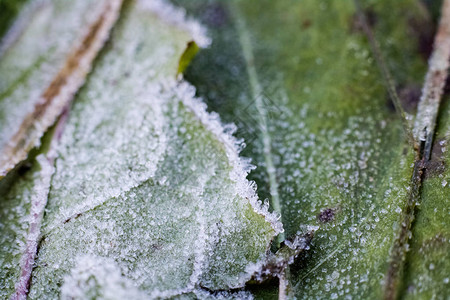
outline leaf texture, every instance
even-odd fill
[[[450,222],[448,216],[450,212],[448,205],[450,197],[450,173],[448,168],[450,161],[450,155],[448,148],[450,141],[450,102],[447,95],[442,105],[440,118],[430,160],[425,171],[420,204],[417,210],[416,218],[411,233],[413,239],[408,243],[409,249],[406,258],[407,264],[405,268],[402,287],[406,299],[444,299],[448,296],[450,289],[449,276],[450,264],[448,259],[450,235]]]
[[[94,58],[103,45],[118,15],[122,1],[80,1],[70,2],[50,1],[32,1],[24,10],[23,14],[5,37],[0,47],[0,126],[1,130],[0,141],[0,178],[5,176],[16,164],[25,159],[32,148],[39,145],[39,141],[43,134],[57,119],[82,84]]]
[[[204,46],[209,42],[202,27],[194,21],[185,18],[183,12],[161,1],[127,1],[111,37],[82,89],[78,93],[67,119],[60,121],[50,139],[55,141],[50,148],[40,149],[37,162],[30,159],[33,166],[15,181],[16,170],[1,181],[3,191],[0,201],[2,216],[0,223],[1,231],[10,233],[2,241],[0,257],[5,261],[0,271],[3,297],[9,297],[23,280],[17,267],[24,254],[27,238],[39,244],[28,293],[30,299],[55,298],[74,299],[112,299],[127,295],[132,298],[181,298],[252,297],[248,292],[211,292],[242,287],[263,264],[271,241],[283,229],[276,216],[268,212],[268,204],[263,205],[258,199],[253,184],[245,179],[251,166],[237,155],[241,143],[231,136],[234,126],[222,126],[216,114],[207,113],[201,100],[194,97],[195,89],[185,82],[175,80],[181,56],[189,42]],[[34,188],[38,190],[47,203],[37,237],[30,234],[32,207],[36,204]],[[52,153],[56,158],[53,175],[47,185],[43,184],[41,157]]]
[[[209,27],[213,42],[210,49],[201,51],[188,68],[186,78],[193,84],[212,110],[219,112],[223,119],[237,123],[239,137],[244,137],[248,145],[242,155],[251,157],[258,168],[250,175],[257,181],[260,198],[270,198],[273,208],[280,211],[286,238],[304,230],[305,226],[319,226],[312,242],[311,251],[296,262],[287,275],[287,298],[309,299],[379,299],[384,297],[393,253],[409,204],[415,157],[414,151],[407,141],[401,118],[395,111],[388,93],[391,83],[406,113],[406,124],[411,123],[426,70],[426,55],[423,44],[432,25],[426,9],[419,1],[398,1],[393,5],[387,1],[372,1],[363,5],[362,12],[373,34],[390,76],[389,80],[379,70],[378,61],[364,30],[354,2],[281,1],[212,1],[174,1]],[[449,269],[443,264],[436,285],[423,285],[415,293],[437,297],[448,291],[443,275]],[[446,193],[437,183],[428,193],[425,182],[424,203],[429,192]],[[445,221],[441,215],[435,219],[439,232],[444,232]],[[407,287],[396,286],[400,296],[407,294]],[[414,260],[410,264],[423,271],[423,263]],[[407,274],[418,286],[421,278],[413,275]],[[420,218],[435,218],[427,211]],[[430,253],[430,261],[440,256]],[[407,259],[402,252],[400,265]],[[443,245],[438,254],[446,251]]]

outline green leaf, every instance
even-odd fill
[[[388,1],[370,1],[364,4],[363,12],[359,14],[353,2],[281,1],[176,1],[208,26],[213,42],[210,49],[202,50],[188,68],[186,77],[197,89],[197,94],[203,97],[211,110],[218,112],[224,120],[238,124],[238,137],[244,137],[248,146],[243,152],[258,167],[250,176],[257,181],[260,198],[269,198],[273,208],[281,213],[286,238],[311,225],[321,226],[314,236],[309,254],[298,260],[290,270],[289,296],[304,299],[343,299],[347,298],[378,299],[387,295],[389,273],[396,253],[410,265],[422,271],[426,261],[413,256],[413,252],[405,257],[403,241],[398,242],[403,222],[415,205],[410,201],[415,187],[419,189],[420,185],[411,186],[415,157],[413,148],[408,143],[402,123],[408,123],[418,100],[426,67],[426,53],[422,52],[424,38],[430,40],[431,22],[423,3],[412,0],[395,1],[395,5]],[[409,272],[410,279],[425,298],[448,294],[448,265],[434,273],[431,286]],[[443,245],[429,260],[443,259],[448,242],[444,210],[443,215],[436,216],[436,229],[442,236]],[[428,193],[444,193],[436,201],[444,205],[447,193],[442,187],[441,180],[433,186],[430,181],[424,181],[423,202],[427,202]],[[409,119],[403,122],[388,97],[388,89],[398,94]],[[420,211],[413,231],[412,244],[421,242],[420,218],[435,218],[432,211]],[[375,47],[382,50],[375,54],[361,23],[360,14],[365,14],[369,26],[374,33]],[[394,289],[401,295],[407,294],[406,287],[396,285]],[[380,62],[385,64],[389,73],[379,71]]]
[[[121,17],[87,81],[76,97],[68,117],[64,114],[53,133],[48,133],[52,145],[38,151],[37,162],[30,158],[32,166],[22,177],[15,170],[0,182],[3,189],[0,198],[1,260],[0,279],[2,284],[1,297],[25,297],[28,280],[25,273],[31,271],[30,263],[34,265],[28,297],[32,299],[52,298],[77,299],[95,298],[102,299],[120,298],[125,295],[134,298],[179,298],[250,297],[249,292],[241,291],[212,293],[216,290],[240,289],[265,262],[270,241],[283,229],[276,216],[268,212],[268,206],[258,201],[253,184],[245,179],[251,166],[237,155],[241,143],[232,137],[233,126],[222,126],[217,115],[208,113],[200,99],[194,98],[195,89],[185,82],[175,80],[180,58],[189,42],[203,46],[209,42],[198,23],[185,19],[182,12],[165,3],[157,1],[130,1],[122,8]],[[41,172],[43,163],[50,161],[56,156],[54,171]],[[35,214],[30,208],[37,205],[35,199],[38,194],[41,205]]]
[[[406,292],[405,299],[444,299],[448,296],[450,280],[449,276],[450,264],[447,258],[450,251],[449,243],[450,235],[450,226],[448,202],[450,198],[450,171],[448,167],[450,162],[450,153],[447,148],[450,143],[450,102],[447,95],[441,108],[441,113],[432,153],[425,172],[422,190],[422,197],[412,232],[413,239],[410,244],[410,250],[407,257],[407,264],[404,277],[403,287]]]
[[[444,299],[449,294],[449,100],[441,104],[450,56],[450,0],[445,0],[424,85],[423,83],[438,5],[418,0],[318,1],[313,0],[171,0],[206,25],[185,17],[185,12],[159,0],[65,2],[60,0],[33,1],[23,11],[0,45],[0,298],[63,298],[64,299],[174,298],[174,299]],[[223,126],[216,113],[207,113],[204,98],[210,110],[219,112],[223,121],[237,124],[236,136],[248,144],[243,153],[258,167],[249,176],[256,181],[260,200],[268,198],[274,213],[258,200],[255,184],[245,178],[253,167],[237,154],[244,144],[232,136],[236,125]],[[102,46],[92,72],[81,90],[78,90]],[[110,29],[120,15],[109,42],[105,45]],[[77,91],[73,106],[68,105]]]
[[[0,2],[0,37],[4,37],[3,36],[8,29],[10,27],[11,23],[19,12],[22,7],[27,0],[3,0],[1,1]]]
[[[24,7],[21,14],[3,39],[0,47],[0,179],[17,164],[26,159],[28,152],[38,145],[43,134],[55,121],[72,99],[75,93],[83,83],[86,75],[90,70],[91,64],[107,38],[110,29],[117,19],[122,0],[104,1],[86,1],[68,2],[56,0],[52,1],[32,1]]]

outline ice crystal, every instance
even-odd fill
[[[28,151],[37,146],[44,132],[53,124],[84,81],[85,76],[89,71],[93,60],[109,35],[109,30],[116,21],[122,0],[104,1],[86,1],[66,3],[60,0],[31,2],[25,10],[24,14],[6,37],[0,48],[2,56],[0,60],[0,126],[2,130],[0,137],[0,176],[4,176],[18,163],[26,158]]]
[[[201,99],[195,98],[195,89],[190,85],[175,79],[178,62],[188,42],[194,38],[201,46],[207,42],[202,27],[168,4],[137,1],[125,7],[121,21],[115,29],[110,42],[96,64],[85,85],[79,93],[64,125],[57,129],[58,148],[50,150],[57,156],[43,223],[33,235],[33,240],[40,243],[29,294],[30,299],[56,297],[81,299],[87,297],[120,298],[124,295],[134,298],[198,297],[219,299],[227,297],[251,298],[248,292],[224,293],[207,291],[242,287],[263,263],[270,243],[274,236],[283,230],[277,216],[257,199],[254,184],[245,178],[253,167],[238,155],[243,143],[233,138],[234,125],[223,126],[216,114],[208,113]],[[22,198],[29,202],[18,204],[17,221],[23,224],[35,203],[20,193],[42,195],[20,187],[6,197]],[[15,252],[15,261],[23,260],[27,226],[21,224],[21,230],[11,239],[22,245]],[[5,273],[15,269],[13,261],[5,265]],[[40,177],[33,169],[25,173]],[[167,11],[177,12],[167,20]],[[14,289],[11,284],[5,296]]]

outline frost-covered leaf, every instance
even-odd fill
[[[30,298],[96,299],[151,298],[197,299],[309,298],[445,298],[449,293],[448,181],[449,101],[439,110],[439,98],[447,75],[450,33],[447,26],[437,65],[431,61],[422,98],[415,118],[414,137],[410,131],[433,35],[428,10],[420,0],[372,1],[259,0],[205,1],[174,0],[207,25],[214,42],[209,50],[203,50],[188,71],[188,78],[213,111],[219,111],[224,120],[238,124],[238,137],[244,137],[248,146],[244,152],[259,168],[250,175],[257,181],[261,198],[269,198],[275,211],[281,214],[286,231],[257,199],[253,187],[245,178],[251,166],[236,155],[241,144],[232,138],[233,126],[222,126],[216,114],[208,114],[191,85],[178,80],[198,50],[209,42],[201,25],[184,17],[184,12],[157,0],[126,1],[111,42],[107,45],[68,117],[65,113],[55,129],[46,135],[52,146],[45,144],[0,182],[0,297],[25,298],[32,269]],[[0,171],[4,174],[38,144],[40,135],[52,124],[81,83],[90,65],[72,68],[79,59],[71,50],[85,52],[80,45],[104,23],[101,17],[110,17],[103,34],[93,37],[92,60],[115,19],[121,1],[80,1],[76,3],[51,0],[31,2],[0,47],[0,108],[5,107],[0,126],[5,143]],[[40,95],[55,102],[56,109],[33,107]],[[66,65],[75,79],[74,84],[58,81]],[[280,246],[276,254],[267,254],[271,239],[279,233],[275,247]],[[50,114],[27,117],[24,108]],[[278,291],[273,281],[259,285],[267,277],[279,277]],[[318,227],[311,245],[311,235],[297,235]],[[434,125],[439,112],[438,132],[434,139]],[[53,96],[54,87],[62,88],[61,95]],[[363,12],[355,7],[361,1]],[[112,11],[102,15],[110,4]],[[431,77],[439,79],[429,86]]]
[[[145,293],[139,291],[130,279],[123,277],[120,269],[112,259],[107,259],[98,257],[82,256],[76,260],[76,266],[72,269],[70,274],[65,276],[61,291],[61,299],[118,299],[142,299],[146,297]]]
[[[41,156],[57,151],[54,172],[45,186],[37,163],[18,180],[11,179],[16,170],[2,181],[6,191],[0,197],[2,216],[0,220],[1,230],[10,234],[2,240],[0,256],[5,262],[0,270],[3,298],[15,292],[24,295],[27,281],[21,274],[19,263],[26,255],[26,239],[39,246],[31,278],[29,298],[106,299],[128,297],[136,299],[177,297],[214,299],[252,297],[247,291],[222,291],[242,287],[263,264],[271,241],[282,229],[275,215],[268,213],[268,207],[259,202],[253,186],[246,178],[250,165],[238,156],[239,142],[232,137],[233,126],[222,126],[217,115],[208,113],[200,99],[194,98],[195,88],[184,82],[175,80],[187,44],[207,45],[208,41],[201,26],[194,21],[185,19],[183,12],[161,1],[138,0],[126,2],[109,42],[103,51],[85,85],[77,95],[67,121],[61,120],[52,139],[59,140],[58,149],[40,150]],[[47,202],[42,222],[37,222],[37,234],[29,227],[36,218],[29,214],[38,194]],[[45,188],[49,189],[48,197],[32,190]]]
[[[28,0],[4,0],[0,2],[0,38],[3,36],[10,26],[16,16],[19,12],[20,10],[27,1]]]
[[[385,82],[389,81],[379,70],[380,58],[374,55],[359,16],[364,15],[381,50],[381,56],[391,74],[403,108],[410,114],[414,113],[426,69],[427,47],[433,40],[431,22],[425,6],[420,1],[406,0],[392,2],[383,0],[363,2],[363,12],[359,15],[353,1],[213,1],[195,1],[173,0],[208,26],[213,42],[210,48],[199,53],[187,70],[186,79],[194,84],[211,109],[220,113],[221,117],[238,125],[238,135],[245,138],[247,146],[242,155],[251,157],[258,168],[250,175],[257,181],[260,198],[270,198],[273,209],[279,209],[288,238],[309,225],[320,225],[313,239],[310,252],[291,269],[290,296],[302,299],[381,298],[386,295],[386,283],[397,241],[412,193],[411,180],[415,160],[413,149],[407,142],[401,119],[390,101]],[[421,287],[432,295],[448,291],[443,274],[450,270],[442,264],[442,270],[436,273],[443,285]],[[436,218],[437,228],[445,236],[443,244],[448,243],[443,216]],[[407,288],[395,286],[403,294]],[[425,202],[427,190],[425,182],[424,192]],[[422,277],[412,277],[417,283]]]
[[[53,124],[64,108],[68,105],[74,94],[82,84],[92,62],[108,36],[110,29],[117,18],[122,0],[104,1],[75,1],[45,0],[43,1],[30,1],[9,31],[4,37],[0,45],[0,179],[18,163],[26,158],[29,151],[38,144],[44,132]]]
[[[29,160],[19,169],[10,173],[8,177],[0,182],[0,266],[0,297],[3,299],[13,298],[14,299],[22,299],[29,280],[35,256],[42,217],[46,203],[53,167],[43,154]]]
[[[447,299],[450,292],[450,262],[448,258],[450,251],[450,211],[449,207],[450,191],[450,152],[448,148],[450,144],[450,100],[447,96],[441,109],[442,113],[440,117],[430,162],[427,167],[422,189],[422,195],[412,233],[413,237],[407,257],[407,263],[403,287],[406,299]]]

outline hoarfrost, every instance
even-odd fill
[[[329,293],[324,293],[323,297],[351,297],[357,293],[366,293],[371,286],[378,285],[384,275],[379,273],[383,266],[378,257],[388,257],[394,237],[379,234],[397,222],[399,210],[408,194],[409,159],[413,157],[400,155],[402,145],[389,153],[396,153],[388,160],[384,152],[391,136],[386,135],[386,130],[368,130],[364,128],[378,128],[385,117],[380,113],[374,113],[373,108],[369,107],[348,118],[338,125],[323,129],[318,134],[302,124],[298,124],[298,110],[314,113],[307,105],[295,110],[284,104],[277,106],[278,112],[273,115],[268,127],[273,143],[273,159],[276,163],[277,173],[280,189],[280,196],[283,200],[285,221],[284,226],[290,234],[298,229],[299,224],[317,224],[318,220],[326,220],[314,236],[315,243],[320,246],[313,249],[313,253],[323,257],[314,261],[308,272],[300,272],[299,280],[293,284],[296,292],[305,298],[318,296],[316,289],[326,288]],[[265,168],[261,141],[257,140],[253,143],[253,157]],[[374,262],[370,269],[371,274],[379,274],[375,280],[358,271],[367,261]],[[380,161],[395,161],[396,169],[389,171]],[[339,122],[340,113],[327,117],[327,122]],[[333,210],[333,218],[321,218],[323,211]],[[344,289],[344,278],[348,275],[355,276]],[[339,267],[351,267],[340,274],[332,270]],[[272,99],[281,99],[278,94],[270,94]],[[287,128],[284,123],[294,124]],[[386,179],[382,179],[381,174],[385,174]],[[267,182],[266,178],[260,181]]]
[[[233,299],[246,300],[250,300],[254,299],[253,295],[250,292],[246,291],[241,291],[233,292],[223,291],[212,293],[202,290],[197,290],[199,291],[195,291],[195,299],[208,300],[226,300]]]
[[[211,42],[210,38],[206,35],[206,28],[202,26],[195,20],[186,17],[186,11],[182,8],[174,6],[164,0],[139,0],[139,5],[143,8],[147,9],[153,12],[158,15],[158,17],[169,23],[189,32],[195,42],[201,47],[207,47]]]
[[[70,275],[66,275],[61,290],[61,299],[106,299],[110,300],[131,299],[142,299],[146,298],[145,293],[141,292],[130,280],[122,276],[120,268],[111,260],[99,257],[83,256],[76,259],[77,263],[76,267],[72,269]]]
[[[40,155],[36,158],[27,163],[33,163],[32,169],[23,176],[20,173],[20,169],[16,171],[0,183],[0,228],[1,232],[0,239],[0,265],[2,266],[0,270],[0,279],[3,287],[0,291],[0,297],[5,298],[24,299],[27,290],[39,239],[41,226],[41,222],[45,207],[53,168],[44,155]]]
[[[198,292],[200,286],[212,290],[242,287],[264,260],[272,237],[283,230],[277,216],[268,212],[268,207],[257,199],[254,184],[246,180],[247,173],[252,167],[237,155],[242,143],[231,136],[233,126],[222,126],[217,115],[208,113],[200,99],[195,99],[193,86],[175,80],[178,60],[191,36],[184,26],[175,26],[143,9],[140,3],[131,5],[123,20],[115,30],[110,45],[98,62],[87,83],[79,93],[62,135],[42,232],[43,238],[33,274],[33,284],[29,295],[30,299],[59,296],[58,283],[64,282],[64,294],[71,295],[69,289],[80,281],[86,292],[90,293],[90,282],[85,282],[83,273],[99,269],[89,261],[100,256],[110,261],[95,279],[105,286],[112,284],[100,275],[110,268],[120,270],[123,280],[115,275],[111,280],[120,280],[119,285],[126,286],[129,281],[150,298],[164,298]],[[78,257],[89,257],[79,263]]]
[[[30,7],[24,10],[28,13],[23,17],[19,19],[18,23],[24,23],[24,17],[28,18],[26,25],[16,25],[23,28],[22,34],[14,34],[15,30],[8,36],[2,47],[3,54],[0,60],[0,127],[2,131],[0,137],[0,176],[3,176],[19,162],[26,158],[28,151],[37,146],[42,135],[56,120],[83,82],[92,62],[108,36],[109,32],[117,17],[121,4],[121,0],[107,1],[80,1],[67,3],[58,0],[29,3]],[[18,39],[13,42],[10,41],[14,36]]]
[[[15,42],[14,49],[10,49],[3,54],[0,61],[0,92],[2,96],[0,105],[2,134],[0,136],[0,148],[4,147],[7,142],[16,131],[26,114],[30,112],[40,97],[44,90],[62,67],[67,56],[71,50],[74,41],[79,41],[83,30],[97,18],[102,1],[78,1],[70,2],[70,8],[62,8],[58,1],[45,1],[37,8],[29,19],[26,29],[19,40]],[[9,90],[15,83],[14,89]],[[26,77],[21,79],[25,73]]]

